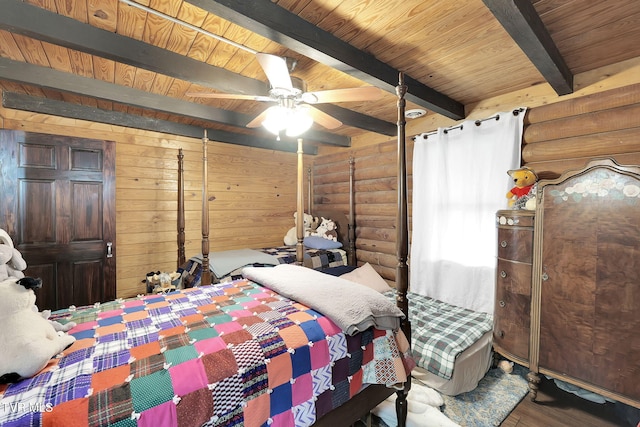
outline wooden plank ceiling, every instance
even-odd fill
[[[343,126],[330,131],[316,124],[304,137],[309,142],[348,146],[351,138],[370,131],[393,136],[397,119],[395,89],[399,70],[406,74],[408,109],[419,108],[454,119],[464,119],[465,105],[546,82],[560,95],[572,93],[573,75],[640,56],[640,3],[636,0],[595,1],[585,0],[470,0],[462,2],[447,0],[251,0],[73,0],[2,0],[0,19],[0,83],[5,107],[60,115],[197,137],[207,128],[211,139],[232,143],[280,149],[274,137],[261,129],[248,129],[244,126],[272,103],[242,100],[192,98],[186,92],[212,92],[258,95],[267,95],[267,79],[253,52],[262,52],[295,59],[297,64],[291,74],[304,80],[309,91],[370,86],[379,87],[383,94],[380,100],[317,105],[325,112],[343,121]]]

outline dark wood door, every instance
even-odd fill
[[[54,309],[86,305],[115,298],[116,285],[115,280],[115,142],[53,135],[2,130],[0,134],[0,165],[1,169],[0,190],[0,227],[8,232],[27,263],[26,275],[42,277],[44,286],[37,292],[37,304],[40,309]]]

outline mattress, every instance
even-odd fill
[[[214,252],[210,254],[210,269],[212,273],[212,283],[226,283],[241,278],[243,268],[247,266],[264,266],[296,263],[296,246],[281,246],[270,248],[264,248],[253,250],[249,249],[230,251]],[[304,257],[304,266],[312,269],[323,270],[348,265],[346,251],[340,249],[319,249],[305,248]],[[202,270],[202,254],[190,258],[179,270],[182,276],[180,282],[180,288],[188,288],[200,286]],[[242,252],[242,256],[235,259],[235,265],[228,260],[224,262],[226,266],[237,267],[231,270],[228,268],[219,274],[213,266],[217,262],[212,260],[220,254],[233,254]]]
[[[487,313],[473,311],[437,300],[412,292],[408,292],[409,308],[409,316],[411,323],[412,352],[417,365],[413,372],[414,378],[418,378],[425,384],[443,394],[452,396],[473,390],[484,376],[492,363],[492,345],[493,317]],[[394,295],[393,291],[387,294]]]
[[[416,367],[412,373],[412,377],[445,395],[453,396],[470,391],[476,388],[479,382],[485,375],[491,366],[492,360],[492,331],[489,331],[468,348],[458,355],[455,361],[455,366],[451,378],[447,380],[420,367]]]

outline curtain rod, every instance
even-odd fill
[[[477,120],[473,123],[477,126],[480,126],[482,122],[494,119],[499,121],[500,117],[500,113],[495,115],[487,118]],[[446,135],[450,131],[457,129],[463,130],[463,124],[457,125],[445,128],[443,131]],[[437,134],[439,130],[432,131],[421,134],[425,140],[428,136]],[[512,113],[515,117],[526,109],[523,108],[513,109]],[[411,139],[415,141],[418,135],[414,135]]]

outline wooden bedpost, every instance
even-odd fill
[[[307,213],[311,215],[313,215],[313,194],[312,187],[313,189],[312,178],[312,171],[311,167],[307,167],[307,185],[308,183],[307,194],[308,199],[307,202]]]
[[[208,170],[207,147],[208,140],[207,133],[207,129],[204,130],[203,145],[203,175],[202,210],[202,264],[201,285],[207,285],[211,284],[211,272],[209,266],[209,210],[208,187]]]
[[[182,148],[180,148],[177,156],[178,160],[178,211],[177,226],[178,230],[177,241],[178,246],[177,267],[178,268],[182,267],[186,262],[185,247],[185,228],[184,205],[184,186],[183,173],[184,175],[183,161],[184,157]]]
[[[405,126],[406,121],[404,116],[406,102],[404,98],[408,87],[404,84],[404,78],[403,73],[400,73],[399,84],[396,88],[398,99],[398,155],[397,162],[398,178],[397,187],[398,195],[397,218],[397,263],[396,277],[397,299],[399,306],[407,318],[404,332],[410,340],[410,329],[408,326],[408,301],[406,295],[409,287],[408,278],[408,267],[407,263],[408,255],[408,225],[407,202],[407,178],[406,155]]]
[[[357,262],[356,256],[355,237],[355,208],[354,185],[354,158],[350,155],[349,162],[349,207],[348,230],[348,259],[347,261],[349,266],[356,266]]]
[[[398,147],[397,168],[397,187],[398,195],[397,218],[397,236],[396,240],[397,250],[396,286],[397,292],[397,304],[405,315],[406,319],[401,326],[409,342],[411,342],[411,329],[409,319],[407,293],[409,285],[407,260],[408,256],[408,226],[407,203],[407,173],[406,162],[405,111],[406,101],[404,97],[407,91],[407,87],[404,83],[404,75],[400,71],[398,87],[396,86],[398,118],[397,125],[398,129],[397,142]],[[410,374],[403,390],[397,391],[396,408],[399,426],[405,426],[407,414],[407,398],[411,385],[411,379]]]
[[[304,185],[303,162],[303,142],[302,138],[298,138],[297,159],[297,211],[296,232],[297,236],[296,253],[296,265],[303,265],[304,257],[304,249],[303,245],[304,233]]]

